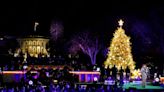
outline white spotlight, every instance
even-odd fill
[[[155,78],[155,82],[159,82],[161,80],[159,78]]]
[[[95,76],[93,80],[95,81],[93,82],[95,82],[99,81],[98,80],[97,76],[96,78]]]
[[[33,81],[31,79],[29,82],[29,85],[33,85]]]
[[[98,66],[96,71],[98,71],[99,73],[100,69]]]

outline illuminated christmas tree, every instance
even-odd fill
[[[131,52],[131,48],[130,37],[128,37],[125,33],[124,29],[122,27],[124,22],[121,20],[119,20],[118,23],[119,23],[119,27],[117,29],[114,34],[114,36],[110,45],[107,59],[104,63],[106,68],[108,67],[111,68],[115,65],[118,70],[120,70],[121,66],[124,69],[126,69],[128,66],[131,71],[134,70],[135,66],[135,61],[134,63],[133,58]]]

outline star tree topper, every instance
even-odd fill
[[[121,18],[118,22],[118,23],[120,27],[120,29],[123,25],[124,22]]]

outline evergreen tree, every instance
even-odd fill
[[[111,68],[115,65],[118,70],[122,69],[121,68],[121,67],[125,70],[127,67],[128,66],[132,72],[133,69],[134,71],[135,65],[135,61],[134,63],[133,58],[131,52],[131,48],[130,37],[128,37],[125,33],[124,29],[122,27],[124,22],[121,20],[118,22],[120,27],[118,27],[114,34],[114,36],[110,45],[108,55],[106,60],[104,64],[105,64],[106,67],[110,67]]]

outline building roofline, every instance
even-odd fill
[[[50,39],[48,36],[34,35],[29,35],[25,36],[19,37],[19,39],[26,38],[39,38]]]

